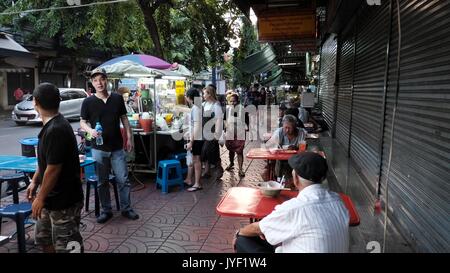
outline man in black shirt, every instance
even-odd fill
[[[59,113],[60,95],[58,88],[51,83],[42,83],[33,91],[33,99],[36,109],[42,118],[43,128],[39,134],[38,151],[38,167],[27,190],[27,197],[32,203],[32,217],[37,219],[35,236],[36,244],[43,246],[44,252],[69,252],[68,243],[77,243],[79,250],[83,251],[83,241],[79,229],[81,214],[81,210],[83,206],[83,194],[80,176],[80,168],[77,144],[72,128],[67,120]],[[39,185],[39,192],[35,195]]]
[[[113,217],[112,210],[108,179],[112,169],[115,175],[115,179],[118,184],[121,210],[124,217],[135,220],[140,217],[131,209],[130,192],[130,184],[128,178],[128,172],[121,131],[120,126],[121,121],[127,135],[126,150],[130,152],[133,148],[132,134],[130,125],[126,115],[127,113],[122,96],[116,93],[107,93],[107,76],[105,70],[101,68],[97,68],[92,71],[91,76],[91,81],[96,91],[94,95],[87,98],[83,101],[81,112],[81,119],[80,124],[82,129],[89,133],[96,139],[99,135],[95,128],[97,121],[101,124],[103,130],[101,134],[104,143],[98,146],[94,140],[93,143],[92,155],[96,161],[96,169],[98,180],[99,195],[102,208],[102,212],[97,219],[97,223],[104,223]]]

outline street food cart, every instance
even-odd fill
[[[166,159],[173,154],[184,152],[184,145],[182,129],[185,115],[189,110],[184,103],[184,93],[186,86],[186,77],[176,72],[165,70],[152,69],[130,61],[123,61],[109,65],[102,65],[110,79],[131,78],[137,79],[137,91],[133,98],[136,104],[136,112],[127,114],[133,132],[135,148],[135,152],[128,157],[133,163],[134,171],[139,172],[155,173],[157,169],[157,162],[161,160]]]

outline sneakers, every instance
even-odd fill
[[[110,211],[109,213],[102,212],[98,218],[97,216],[97,223],[98,223],[102,224],[106,222],[113,217],[113,215]]]
[[[121,212],[122,216],[126,217],[127,218],[132,220],[136,220],[139,219],[139,215],[137,214],[132,210],[127,210],[129,211],[123,211]]]

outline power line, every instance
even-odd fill
[[[59,7],[54,7],[38,9],[35,9],[20,11],[4,12],[0,13],[0,15],[10,15],[26,13],[39,12],[43,11],[58,10],[67,9],[84,7],[97,5],[108,4],[112,4],[122,2],[127,2],[130,0],[112,0],[114,1],[96,2],[95,2],[87,4],[71,6]]]

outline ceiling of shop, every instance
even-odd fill
[[[288,39],[284,40],[280,39],[276,41],[269,41],[269,44],[272,46],[275,53],[277,62],[283,70],[282,76],[283,82],[287,82],[291,84],[301,84],[306,81],[306,52],[318,53],[317,50],[320,43],[316,38],[305,38],[301,39]],[[235,0],[236,5],[243,11],[245,15],[249,17],[250,9],[251,7],[257,16],[271,14],[290,9],[310,9],[314,10],[318,7],[325,7],[328,1],[322,0],[315,1],[311,0],[299,0],[295,1],[291,0],[267,0],[263,1],[251,0],[247,1],[243,0]]]

